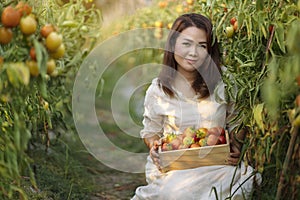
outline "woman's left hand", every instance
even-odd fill
[[[241,129],[243,130],[238,131],[238,133],[235,133],[233,130],[230,134],[230,155],[228,159],[228,164],[233,165],[237,165],[239,162],[241,154],[242,144],[240,141],[243,141],[245,137],[245,130]]]
[[[231,148],[230,156],[229,156],[228,160],[228,164],[231,165],[237,165],[239,162],[240,157],[241,153],[239,149],[240,148],[235,147],[237,146],[232,145]]]

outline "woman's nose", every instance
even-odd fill
[[[194,57],[198,56],[197,46],[191,46],[189,50],[189,55]]]

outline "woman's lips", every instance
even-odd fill
[[[194,65],[197,61],[198,60],[185,59],[189,64]]]

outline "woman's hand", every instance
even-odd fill
[[[160,164],[160,160],[158,152],[159,146],[161,145],[161,141],[159,136],[155,135],[154,136],[146,138],[144,138],[144,141],[147,146],[148,146],[149,150],[150,157],[152,158],[153,162],[158,168],[160,171],[161,167]]]
[[[228,164],[231,165],[237,165],[239,163],[240,155],[241,154],[240,149],[233,145],[232,144],[230,149],[231,149],[230,155],[228,159]]]
[[[158,149],[161,144],[160,140],[156,140],[152,142],[154,143],[153,144],[151,148],[150,149],[149,154],[150,152],[150,157],[152,158],[153,162],[158,168],[160,171],[161,167],[160,164],[160,160],[159,156]]]
[[[228,159],[228,164],[233,165],[237,165],[239,162],[241,154],[241,151],[246,132],[242,129],[236,133],[233,130],[230,134],[230,155]]]

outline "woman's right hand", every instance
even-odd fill
[[[153,163],[159,168],[157,169],[161,169],[160,162],[160,160],[158,151],[160,144],[161,146],[161,141],[159,140],[154,140],[151,147],[150,146],[150,150],[149,152],[151,159],[152,157]]]

